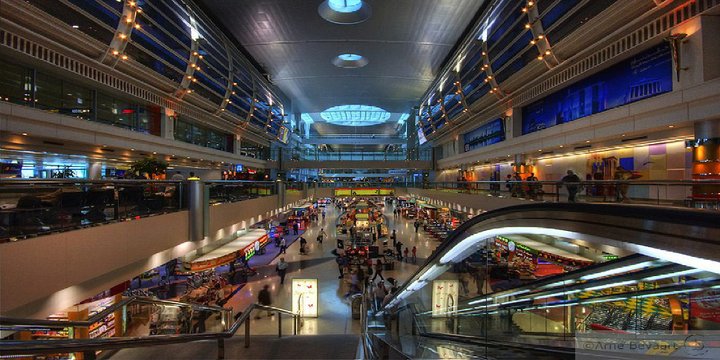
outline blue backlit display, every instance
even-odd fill
[[[328,0],[328,6],[333,10],[339,12],[345,13],[349,13],[357,11],[361,9],[363,4],[362,0]]]
[[[493,120],[464,135],[464,150],[465,152],[497,143],[505,140],[505,136],[504,123],[502,118]]]
[[[526,134],[571,121],[647,98],[672,91],[672,62],[670,48],[666,43],[648,50],[555,93],[524,107],[522,111],[522,134]]]

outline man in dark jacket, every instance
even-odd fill
[[[262,305],[269,306],[271,305],[271,296],[269,290],[269,285],[265,284],[267,285],[264,285],[262,290],[258,293],[258,303]],[[275,315],[269,310],[267,310],[267,313],[268,317]],[[254,318],[256,319],[260,319],[260,312],[258,312],[258,315]]]
[[[572,170],[567,170],[567,175],[562,178],[560,182],[564,183],[568,192],[568,201],[572,203],[576,202],[576,195],[579,189],[580,183],[579,185],[580,179],[576,174],[574,174]]]

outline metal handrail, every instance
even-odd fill
[[[158,335],[135,337],[86,339],[50,340],[18,341],[0,341],[0,355],[22,355],[44,353],[61,353],[80,352],[85,353],[85,359],[95,359],[95,351],[154,346],[214,339],[218,341],[218,359],[224,359],[224,339],[234,336],[241,326],[245,323],[245,347],[249,347],[250,333],[250,325],[248,321],[253,310],[260,309],[275,311],[292,316],[294,320],[293,334],[296,335],[300,316],[293,312],[285,309],[257,304],[251,304],[244,311],[232,324],[226,331],[215,333],[183,334],[169,335]],[[40,325],[48,322],[52,325],[64,324],[66,326],[76,322],[25,319],[0,318],[0,324],[14,324],[18,321],[25,321],[23,325]],[[172,301],[156,301],[176,305],[195,306],[194,304],[180,303]],[[229,309],[213,307],[196,306],[203,309],[219,309],[225,312]],[[282,335],[281,321],[279,321],[279,336]],[[78,326],[85,326],[86,322],[79,322]],[[124,301],[114,305],[127,305]],[[101,314],[97,313],[93,318]]]
[[[0,325],[20,325],[37,326],[60,327],[87,327],[105,318],[105,317],[132,302],[155,304],[159,304],[190,307],[194,309],[202,310],[225,311],[229,310],[221,307],[179,302],[168,300],[162,300],[144,297],[133,296],[122,300],[93,315],[86,320],[78,321],[72,321],[60,320],[60,321],[40,319],[23,319],[7,317],[0,317]]]

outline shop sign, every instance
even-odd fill
[[[447,317],[456,313],[459,293],[459,280],[433,280],[433,285],[432,302],[433,302],[432,317]]]
[[[298,314],[302,317],[318,317],[318,279],[292,279],[292,312]]]

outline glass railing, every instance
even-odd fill
[[[716,180],[651,181],[622,181],[606,180],[604,181],[583,181],[576,183],[565,183],[557,181],[539,181],[535,182],[519,181],[487,181],[465,182],[431,182],[410,184],[409,187],[420,187],[426,189],[450,192],[496,196],[551,202],[573,202],[602,203],[615,202],[714,209],[720,209],[720,181]]]
[[[178,181],[116,180],[99,181],[83,180],[6,180],[0,180],[0,241],[13,240],[54,232],[71,230],[101,224],[132,219],[177,211],[186,207],[185,185]]]
[[[567,204],[542,204],[504,209],[483,214],[465,223],[444,242],[418,271],[402,286],[379,312],[372,312],[368,321],[381,324],[377,334],[390,343],[409,345],[409,339],[420,335],[440,337],[461,343],[470,342],[489,347],[496,343],[523,349],[571,350],[579,359],[592,357],[630,359],[651,355],[681,358],[715,359],[720,353],[720,334],[716,315],[720,312],[720,258],[706,249],[709,243],[716,247],[719,230],[716,216],[708,212],[633,206],[599,205],[592,208]],[[707,250],[694,251],[689,249],[700,246]]]
[[[231,180],[225,181],[206,181],[204,182],[208,189],[209,193],[209,204],[211,205],[248,200],[264,196],[277,195],[277,186],[276,182],[270,181],[253,181]]]
[[[235,315],[232,309],[141,297],[126,297],[94,314],[72,320],[61,317],[51,320],[21,319],[0,317],[0,331],[3,335],[0,345],[0,358],[69,359],[95,359],[104,350],[116,350],[135,351],[124,355],[130,358],[143,359],[158,358],[146,353],[144,349],[132,349],[205,340],[217,340],[217,359],[224,358],[224,339],[232,337],[244,326],[244,345],[249,348],[251,341],[251,331],[250,319],[260,311],[277,314],[277,328],[258,327],[252,330],[253,335],[296,335],[303,323],[298,315],[288,310],[256,304],[252,304]],[[290,317],[290,320],[282,321],[284,317]]]
[[[409,151],[402,149],[394,151],[322,151],[315,149],[304,149],[302,150],[288,150],[283,153],[283,158],[292,161],[393,161],[416,160],[423,160],[427,161],[431,159],[431,150]]]

